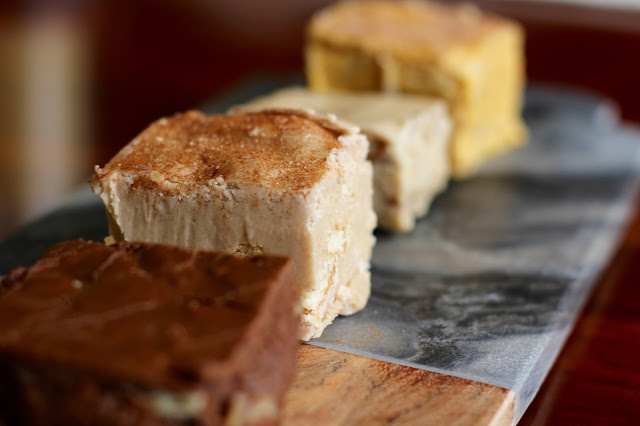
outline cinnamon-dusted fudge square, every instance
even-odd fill
[[[122,242],[111,246],[79,239],[55,245],[33,267],[16,269],[0,281],[0,423],[39,425],[160,425],[277,424],[283,395],[295,373],[297,345],[297,300],[293,269],[286,258],[261,255],[246,260],[231,255],[152,244]]]
[[[416,0],[394,1],[377,0],[360,2],[350,1],[337,3],[317,13],[308,26],[306,52],[306,73],[309,86],[314,90],[395,91],[441,97],[449,103],[455,125],[451,146],[452,175],[457,178],[469,176],[487,159],[523,143],[527,135],[520,114],[523,94],[524,74],[523,31],[518,24],[507,19],[484,13],[470,5],[451,6]]]
[[[374,167],[374,209],[378,217],[378,227],[397,232],[407,232],[414,228],[416,219],[426,214],[434,197],[445,188],[449,179],[449,141],[451,130],[451,121],[445,101],[397,93],[353,92],[336,91],[328,92],[315,92],[299,87],[283,89],[253,100],[238,108],[255,109],[274,107],[308,108],[322,114],[335,114],[339,119],[358,125],[370,140],[369,158]]]
[[[112,236],[117,240],[158,242],[234,253],[241,256],[262,253],[285,255],[291,258],[300,292],[302,313],[300,337],[305,340],[319,336],[338,314],[351,314],[363,308],[370,293],[370,258],[374,240],[372,233],[376,221],[372,206],[372,165],[367,161],[368,141],[357,129],[334,120],[321,118],[300,111],[271,110],[262,112],[207,116],[193,111],[156,121],[118,153],[103,169],[97,167],[91,184],[106,206]]]

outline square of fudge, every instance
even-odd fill
[[[452,175],[456,178],[468,177],[487,159],[524,143],[527,133],[521,118],[524,82],[523,30],[516,22],[481,12],[472,5],[449,6],[416,0],[384,1],[342,2],[332,5],[316,14],[308,25],[306,51],[306,73],[309,86],[316,91],[338,90],[367,91],[377,90],[406,92],[443,98],[449,103],[454,122],[454,130],[451,143],[451,159]]]
[[[158,120],[120,151],[103,169],[97,167],[91,185],[105,203],[111,234],[116,240],[146,241],[227,252],[242,256],[263,253],[287,256],[291,258],[300,293],[302,310],[300,338],[304,340],[319,336],[338,314],[349,315],[363,308],[370,294],[370,258],[375,239],[372,234],[376,221],[372,206],[372,165],[367,159],[368,141],[356,128],[334,120],[321,118],[301,111],[285,110],[270,110],[260,112],[209,116],[193,111]]]
[[[451,131],[451,122],[446,103],[441,100],[396,93],[356,92],[315,92],[299,87],[283,89],[268,95],[257,98],[240,107],[244,109],[277,108],[306,108],[322,114],[335,114],[338,119],[357,125],[370,141],[369,158],[373,165],[374,185],[374,209],[378,218],[378,227],[389,231],[406,232],[414,229],[416,219],[426,214],[434,197],[446,187],[450,176],[449,157],[449,139]]]
[[[82,240],[73,240],[56,245],[31,267],[15,269],[0,281],[0,415],[6,424],[52,425],[94,424],[133,425],[236,424],[277,424],[283,396],[294,376],[298,343],[296,334],[298,322],[297,289],[291,264],[286,258],[264,255],[246,259],[230,255],[154,244],[121,242],[111,246]]]

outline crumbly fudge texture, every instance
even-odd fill
[[[483,13],[471,5],[447,6],[426,2],[410,0],[393,1],[341,2],[322,10],[313,17],[308,27],[306,53],[306,73],[309,86],[316,91],[339,90],[368,91],[377,90],[415,93],[443,98],[449,103],[455,125],[451,146],[451,164],[453,177],[463,178],[471,174],[487,159],[523,143],[527,133],[520,116],[524,78],[523,30],[513,21]]]
[[[122,242],[111,246],[79,239],[54,246],[31,268],[16,268],[0,282],[0,413],[7,424],[56,425],[86,424],[117,425],[169,425],[188,424],[213,425],[232,420],[239,424],[276,424],[283,393],[294,376],[297,345],[297,298],[293,271],[286,257],[263,256],[241,259],[230,255],[151,244]]]
[[[420,96],[392,93],[360,92],[315,92],[299,87],[283,89],[253,100],[239,108],[254,109],[273,107],[308,108],[322,114],[335,114],[339,119],[358,125],[370,140],[369,158],[374,166],[374,209],[378,217],[378,227],[395,232],[407,232],[414,228],[416,219],[426,214],[434,196],[445,188],[449,179],[449,139],[451,131],[451,121],[445,101]]]
[[[264,253],[290,256],[301,295],[302,312],[300,337],[305,340],[319,336],[338,314],[351,314],[363,308],[370,293],[369,263],[374,240],[372,233],[376,221],[372,206],[372,165],[367,159],[368,141],[357,129],[334,120],[320,118],[305,112],[289,110],[270,110],[261,112],[206,116],[193,111],[160,120],[152,124],[101,169],[97,167],[91,185],[104,201],[112,235],[116,240],[161,242],[183,246],[222,251],[242,256]]]

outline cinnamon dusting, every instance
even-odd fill
[[[333,150],[341,146],[339,140],[340,130],[296,111],[274,110],[262,112],[207,116],[196,111],[190,111],[159,120],[152,124],[111,160],[103,170],[98,170],[96,177],[102,179],[115,170],[133,177],[134,186],[157,187],[172,193],[185,193],[193,190],[195,185],[218,184],[222,182],[229,186],[240,184],[252,185],[281,190],[297,190],[312,187],[328,170],[327,159]]]

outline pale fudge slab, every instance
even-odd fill
[[[106,208],[112,236],[117,240],[158,242],[234,253],[241,256],[265,253],[290,256],[300,292],[302,309],[300,338],[304,340],[319,336],[337,315],[349,315],[363,308],[370,293],[370,261],[376,217],[372,207],[372,165],[367,159],[368,141],[355,127],[299,111],[272,110],[263,112],[208,116],[192,111],[156,121],[125,147],[103,168],[96,167],[92,182],[93,189],[102,199]]]
[[[451,129],[451,120],[445,102],[424,97],[393,93],[314,92],[302,87],[284,89],[253,100],[240,108],[256,109],[274,107],[308,108],[322,114],[335,114],[339,119],[358,125],[370,140],[369,158],[374,167],[374,209],[378,217],[378,227],[395,232],[406,232],[414,229],[416,219],[426,214],[433,198],[447,186],[450,171],[448,154]]]
[[[395,91],[441,97],[449,103],[455,125],[451,143],[451,159],[452,175],[456,178],[463,178],[472,174],[485,160],[524,143],[526,132],[521,116],[525,75],[522,28],[516,22],[482,12],[470,5],[448,6],[430,2],[410,1],[386,1],[340,2],[330,6],[314,15],[307,28],[306,73],[308,84],[313,91],[343,90],[358,91]]]
[[[284,394],[294,377],[298,342],[296,332],[298,324],[297,289],[291,264],[286,258],[263,255],[244,260],[231,255],[153,244],[121,242],[111,246],[82,240],[72,240],[55,245],[31,267],[15,269],[0,281],[0,423],[10,425],[262,425],[278,423]]]

